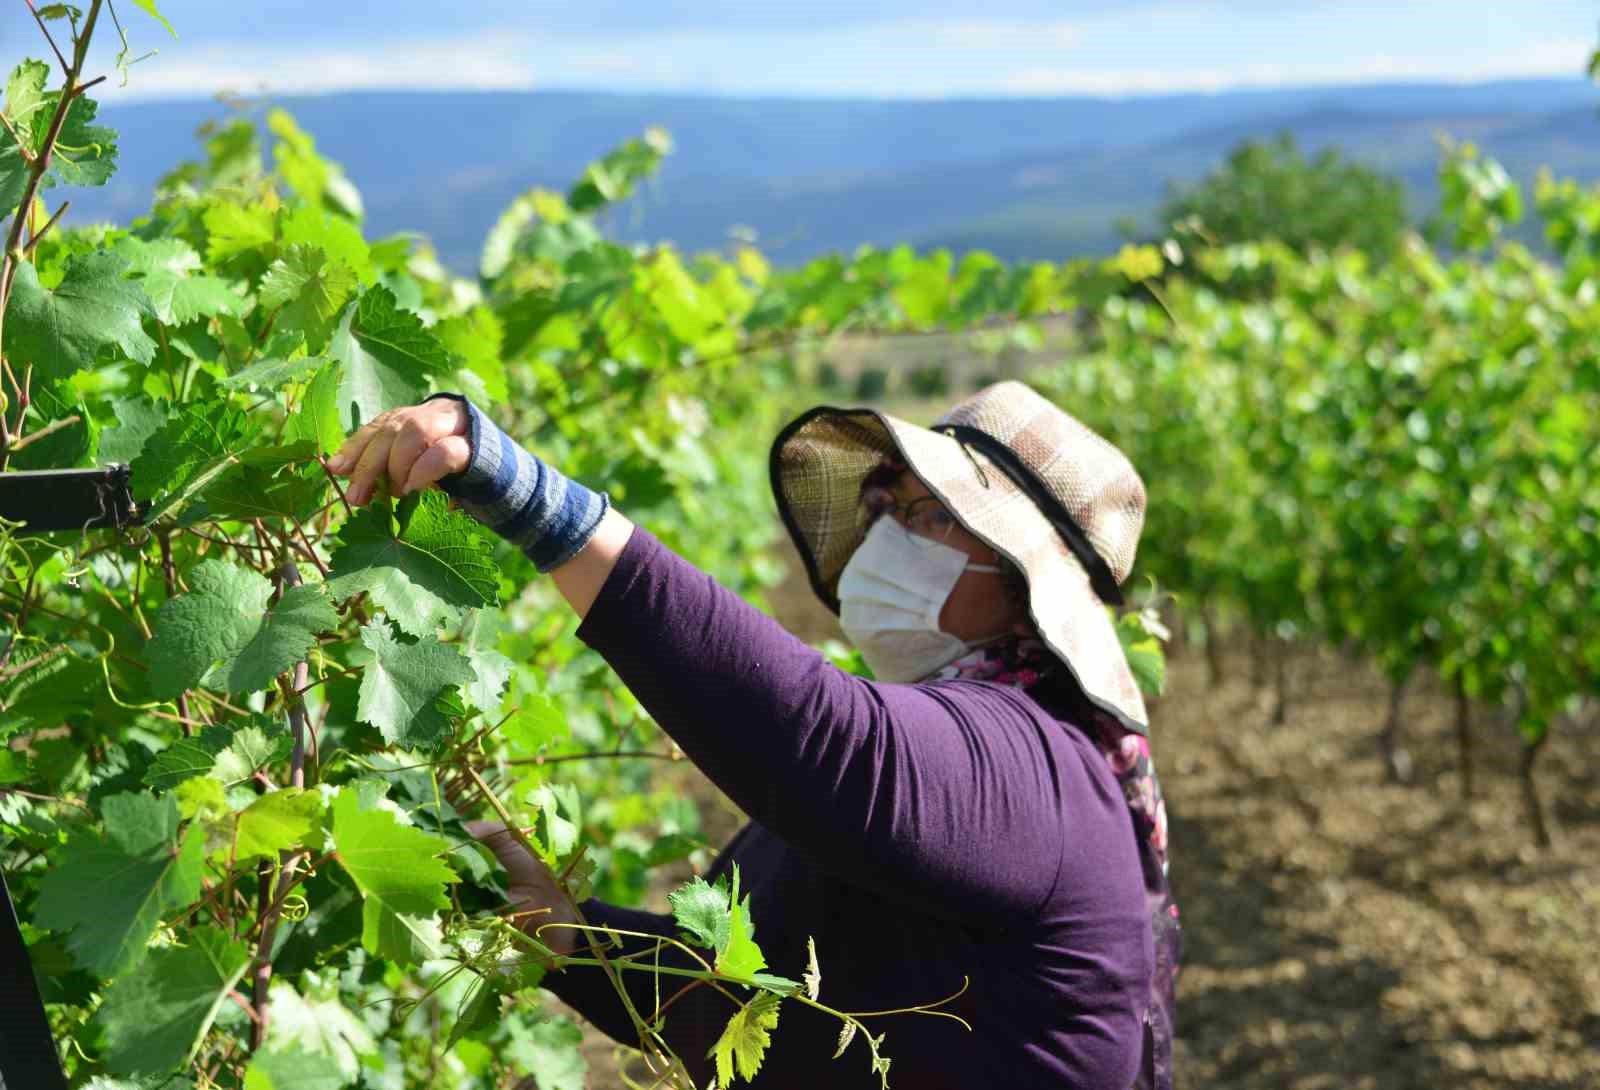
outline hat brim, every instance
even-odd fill
[[[1095,592],[1086,571],[1051,522],[1005,472],[979,452],[953,438],[873,409],[823,406],[808,411],[784,428],[774,440],[770,458],[771,483],[780,515],[799,552],[813,590],[834,613],[839,612],[838,581],[844,567],[863,539],[856,518],[861,480],[887,456],[896,454],[965,528],[1020,569],[1027,583],[1029,614],[1042,640],[1063,664],[1089,707],[1112,718],[1121,729],[1147,734],[1147,716],[1141,693],[1124,654],[1109,611]]]

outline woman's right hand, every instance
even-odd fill
[[[503,823],[491,821],[472,821],[466,823],[467,830],[492,851],[508,874],[508,885],[514,923],[525,933],[535,938],[556,953],[563,955],[572,953],[582,942],[582,933],[573,926],[546,926],[579,924],[578,915],[555,875],[545,863],[534,856],[519,842]]]
[[[437,397],[421,403],[380,413],[348,438],[328,462],[329,471],[352,479],[345,495],[350,503],[361,506],[376,495],[379,478],[387,477],[391,494],[397,497],[428,486],[449,475],[465,471],[471,458],[468,409],[455,398]]]

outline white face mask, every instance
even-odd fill
[[[914,536],[888,514],[878,518],[841,573],[839,589],[841,627],[878,679],[893,682],[919,681],[968,652],[974,645],[939,629],[939,614],[964,570],[999,573],[998,566],[972,564],[964,552],[931,539]]]

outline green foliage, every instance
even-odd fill
[[[771,1038],[771,1032],[777,1027],[781,997],[763,991],[735,1012],[711,1051],[715,1061],[719,1086],[732,1087],[736,1076],[749,1082],[758,1074]]]
[[[168,1073],[189,1065],[230,992],[243,974],[251,958],[247,947],[217,930],[208,928],[186,934],[181,945],[154,950],[139,971],[123,975],[107,991],[95,1019],[106,1037],[106,1068],[117,1074]]]
[[[256,1053],[246,1070],[243,1090],[341,1090],[349,1084],[335,1060],[323,1054],[307,1051],[297,1045],[281,1049],[271,1048]]]
[[[54,864],[40,882],[33,918],[38,926],[68,933],[67,945],[79,966],[101,976],[112,976],[137,964],[145,955],[145,947],[163,915],[192,902],[199,894],[202,841],[192,830],[180,835],[176,800],[126,794],[110,796],[101,804],[106,833],[75,832],[55,855]]]
[[[536,1023],[530,1026],[514,1023],[506,1052],[519,1069],[532,1075],[539,1090],[584,1090],[586,1083],[587,1063],[579,1049],[583,1034],[569,1019],[561,1018]]]
[[[450,717],[439,701],[450,687],[470,684],[476,676],[458,649],[427,635],[411,643],[397,639],[387,624],[378,621],[361,629],[361,642],[373,657],[363,672],[357,715],[362,721],[377,727],[391,744],[408,747],[434,747],[443,740],[450,726]]]
[[[8,358],[24,366],[31,364],[42,378],[65,378],[95,365],[97,359],[119,350],[132,360],[148,364],[156,352],[156,343],[143,331],[143,318],[152,310],[149,298],[139,284],[122,277],[127,264],[124,258],[105,252],[73,255],[61,280],[54,288],[44,287],[32,262],[18,263],[6,316],[4,348]]]
[[[344,522],[331,562],[327,589],[336,599],[366,592],[375,606],[385,611],[405,633],[420,637],[430,635],[445,621],[460,621],[463,609],[497,604],[499,571],[492,558],[492,546],[473,520],[448,508],[444,494],[432,490],[407,496],[393,509],[385,502],[375,503]]]
[[[48,63],[29,59],[16,66],[7,80],[4,113],[8,124],[0,125],[0,210],[17,207],[24,194],[30,159],[38,159],[61,101],[61,92],[46,90],[51,73]],[[114,172],[117,149],[115,131],[92,124],[98,111],[97,102],[85,94],[71,99],[60,132],[51,150],[49,165],[41,180],[41,190],[58,184],[99,186],[106,183]]]
[[[445,885],[456,880],[456,874],[438,858],[449,846],[438,838],[402,824],[390,810],[376,807],[363,810],[358,791],[348,787],[341,791],[331,806],[331,834],[335,856],[363,896],[362,943],[369,952],[407,966],[437,953],[437,927],[434,912],[449,905]]]
[[[1407,225],[1405,190],[1402,182],[1344,158],[1336,149],[1327,149],[1308,159],[1289,134],[1267,142],[1245,141],[1231,152],[1226,162],[1196,185],[1170,191],[1156,216],[1164,231],[1171,224],[1194,223],[1214,242],[1223,244],[1277,240],[1299,253],[1348,246],[1382,259],[1397,249]]]
[[[151,243],[128,236],[118,240],[110,252],[127,261],[128,272],[139,277],[137,281],[149,298],[155,317],[165,325],[184,325],[199,319],[226,315],[239,316],[245,304],[223,279],[201,273],[202,259],[188,244],[179,239],[163,239]]]
[[[256,856],[275,858],[279,852],[293,849],[309,840],[324,813],[320,794],[290,788],[271,792],[256,800],[238,814],[234,847],[236,857],[240,859]]]
[[[157,518],[195,496],[230,466],[238,464],[241,454],[254,447],[261,434],[261,426],[238,407],[221,401],[186,405],[174,411],[158,429],[145,440],[132,464],[132,489],[139,500],[167,497],[152,513]]]
[[[317,633],[335,627],[340,621],[320,585],[288,587],[272,605],[273,584],[257,572],[209,559],[192,570],[190,592],[165,602],[156,620],[155,634],[148,648],[154,696],[169,697],[207,681],[231,693],[248,693],[267,687],[276,676],[300,661],[315,643]]]
[[[446,374],[451,368],[450,356],[436,338],[424,328],[419,317],[400,308],[393,292],[381,285],[363,294],[355,305],[348,309],[333,339],[328,353],[345,364],[338,398],[342,412],[347,406],[351,414],[343,422],[350,431],[387,409],[416,402],[425,394],[428,376]]]

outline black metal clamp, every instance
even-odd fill
[[[0,473],[0,518],[22,522],[29,531],[87,530],[101,528],[125,528],[141,524],[140,510],[130,490],[131,473],[127,465],[119,463],[92,469],[50,469]]]

